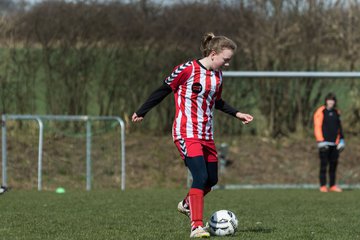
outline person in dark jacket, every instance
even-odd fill
[[[336,171],[339,157],[339,153],[344,149],[345,145],[344,136],[341,123],[339,110],[336,107],[337,100],[335,94],[329,92],[325,99],[325,104],[317,109],[314,115],[314,132],[318,147],[319,151],[320,163],[320,172],[319,176],[320,182],[320,192],[326,192],[330,191],[335,192],[342,192],[342,189],[336,185]],[[329,165],[329,176],[330,180],[329,185],[329,190],[327,187],[327,169]]]

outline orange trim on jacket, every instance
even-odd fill
[[[320,106],[316,111],[314,115],[314,133],[316,140],[316,141],[320,142],[324,141],[323,131],[322,129],[324,117],[324,113],[323,112],[325,108],[325,106]]]
[[[340,119],[340,111],[336,109],[332,110],[327,110],[325,106],[321,106],[315,111],[314,116],[314,133],[316,140],[316,141],[320,142],[324,141],[333,142],[336,144],[339,144],[341,138],[344,138]],[[335,112],[335,116],[334,116],[332,112]],[[333,131],[336,129],[336,132]],[[336,117],[335,119],[332,117]]]

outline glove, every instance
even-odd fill
[[[328,143],[323,141],[324,142],[318,142],[317,147],[318,145],[319,150],[322,152],[326,151],[330,148],[329,147]]]
[[[343,151],[345,147],[345,143],[344,139],[340,139],[340,141],[338,145],[337,144],[337,149],[340,153],[341,152]]]

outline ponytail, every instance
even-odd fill
[[[213,51],[217,52],[215,53],[220,53],[224,48],[236,51],[237,46],[236,45],[232,40],[224,36],[215,36],[214,33],[210,32],[203,35],[201,43],[200,48],[200,50],[203,56],[203,57],[207,57]]]
[[[204,57],[209,55],[211,51],[211,49],[209,47],[211,40],[215,37],[214,33],[210,32],[205,34],[204,35],[202,38],[201,44],[200,46],[200,50],[202,54]]]

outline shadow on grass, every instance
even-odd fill
[[[255,227],[244,228],[246,229],[237,230],[237,231],[235,235],[227,236],[225,237],[230,238],[236,238],[240,237],[237,235],[240,233],[270,233],[274,232],[275,229],[273,228],[256,227]],[[218,236],[213,236],[211,237],[220,238],[219,236]]]
[[[247,228],[239,230],[238,231],[238,232],[247,233],[270,233],[274,232],[275,229],[273,228],[256,227],[249,227],[251,228]]]

